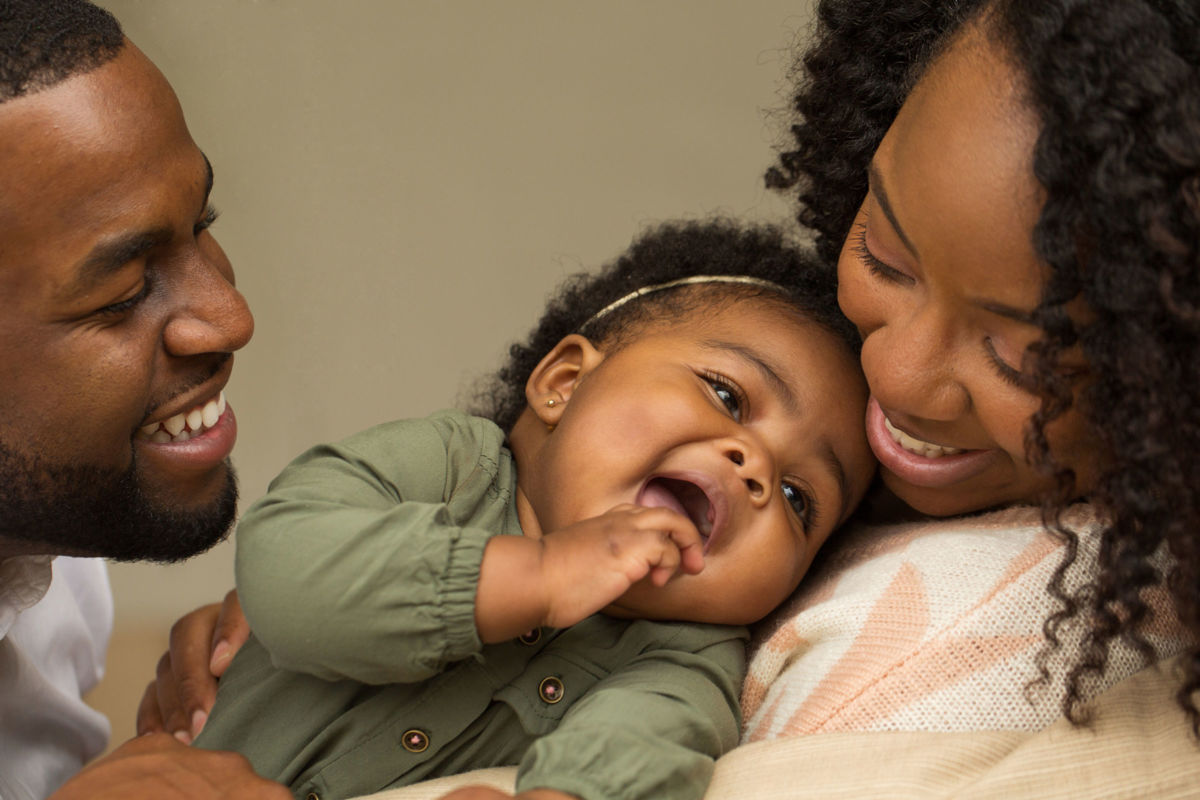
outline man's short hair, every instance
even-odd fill
[[[85,0],[0,0],[0,102],[48,88],[74,75],[88,72],[115,58],[123,47],[124,37],[120,24],[113,15]]]

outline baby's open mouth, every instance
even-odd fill
[[[706,547],[713,530],[714,510],[707,494],[699,485],[687,480],[659,477],[655,477],[648,482],[637,499],[637,504],[646,507],[662,507],[671,509],[688,517],[695,526],[701,535],[702,541]]]

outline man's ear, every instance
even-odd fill
[[[554,427],[558,422],[576,387],[582,379],[604,360],[604,355],[584,335],[570,334],[559,341],[533,370],[526,384],[525,391],[528,407],[547,426]]]

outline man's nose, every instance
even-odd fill
[[[254,328],[254,321],[245,298],[234,286],[227,265],[218,265],[205,258],[197,258],[185,268],[180,284],[175,290],[175,304],[163,333],[165,347],[172,356],[181,357],[210,353],[230,353],[243,347],[251,338]]]

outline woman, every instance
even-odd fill
[[[866,425],[884,483],[900,500],[925,515],[948,516],[1023,503],[1041,504],[1044,523],[1066,539],[1065,562],[1075,559],[1082,529],[1068,520],[1068,504],[1084,498],[1096,513],[1097,564],[1078,588],[1064,584],[1065,567],[1054,572],[1049,591],[1062,601],[1045,626],[1052,644],[1067,619],[1087,621],[1066,675],[1065,710],[1072,718],[1123,636],[1148,660],[1154,655],[1142,631],[1172,609],[1186,630],[1200,634],[1200,495],[1192,479],[1200,473],[1197,349],[1200,324],[1200,9],[1191,0],[828,0],[821,3],[815,41],[801,62],[794,147],[768,175],[769,185],[799,192],[801,224],[813,231],[820,254],[838,267],[840,304],[863,335],[862,362],[872,394]],[[1192,645],[1177,698],[1199,734],[1200,649]],[[1164,586],[1171,599],[1156,610],[1149,598]]]

